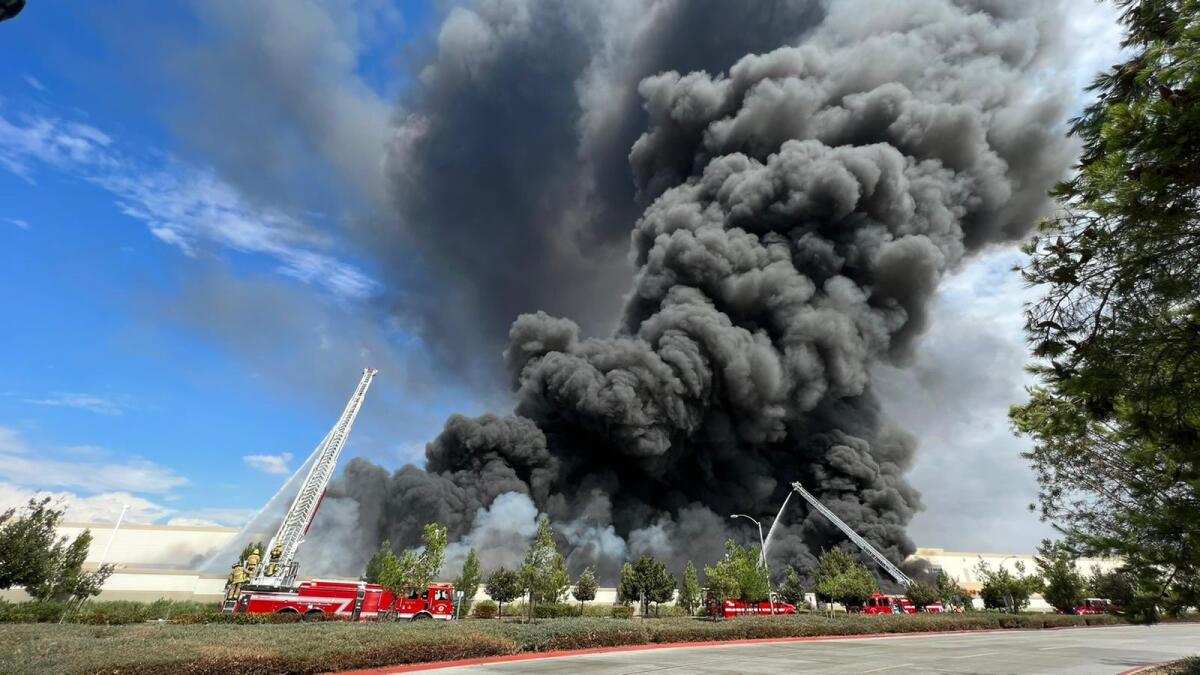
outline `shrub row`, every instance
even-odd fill
[[[148,603],[127,601],[90,601],[77,608],[73,603],[39,601],[12,603],[0,600],[0,623],[57,623],[66,612],[66,622],[93,625],[113,625],[135,623],[156,620],[189,620],[194,623],[204,620],[220,620],[220,609],[218,604],[186,601],[160,600]]]
[[[724,621],[677,619],[651,620],[581,617],[528,624],[490,621],[354,624],[344,623],[256,626],[148,624],[121,626],[54,626],[22,625],[0,626],[0,672],[117,673],[124,675],[157,675],[180,672],[219,675],[269,672],[312,673],[528,652],[541,652],[645,644],[894,632],[910,632],[1006,628],[1049,628],[1117,623],[1117,618],[1106,616],[1007,615],[980,613],[963,615],[746,617]],[[146,644],[171,645],[161,649],[145,649]]]

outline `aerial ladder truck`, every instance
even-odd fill
[[[913,580],[909,577],[885,556],[876,549],[833,512],[825,506],[802,486],[800,481],[792,482],[793,489],[815,510],[824,516],[870,557],[902,587],[906,589],[913,584]],[[915,613],[917,609],[902,595],[892,595],[874,594],[862,609],[863,613],[872,614]],[[926,611],[937,613],[942,611],[942,605],[937,602],[926,607]]]
[[[364,369],[361,379],[338,420],[312,454],[312,465],[274,536],[270,539],[265,552],[255,551],[234,566],[230,589],[224,607],[225,612],[295,614],[307,619],[328,615],[356,620],[375,619],[391,613],[398,618],[422,619],[427,618],[448,619],[453,617],[453,588],[445,584],[435,584],[406,598],[397,598],[381,586],[363,581],[325,580],[317,579],[296,583],[299,562],[295,558],[321,504],[353,425],[377,370]]]

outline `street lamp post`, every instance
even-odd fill
[[[760,537],[760,562],[766,575],[768,590],[768,597],[771,615],[775,615],[775,607],[771,585],[770,574],[765,555],[765,542],[761,523],[757,520],[745,514],[731,514],[731,520],[740,517],[747,518],[757,525]]]

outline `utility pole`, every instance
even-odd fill
[[[743,514],[731,514],[731,520],[740,517],[747,518],[757,525],[760,537],[760,563],[766,575],[768,590],[768,598],[771,612],[771,616],[775,614],[775,608],[772,588],[771,587],[771,575],[767,563],[765,553],[765,541],[761,523],[750,516]]]

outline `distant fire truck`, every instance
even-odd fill
[[[897,595],[873,594],[863,606],[848,608],[851,613],[859,613],[871,615],[882,614],[916,614],[918,610],[905,595]],[[944,613],[944,608],[941,603],[932,603],[923,608],[926,613]]]
[[[1082,604],[1072,609],[1069,613],[1077,615],[1086,615],[1103,614],[1113,605],[1108,600],[1101,598],[1086,598]]]
[[[398,598],[381,586],[360,581],[314,579],[296,584],[298,565],[295,555],[320,506],[340,455],[376,370],[364,369],[360,382],[339,419],[313,454],[312,466],[275,535],[267,546],[268,558],[263,561],[257,548],[244,560],[235,565],[223,610],[227,612],[297,614],[304,618],[335,617],[356,620],[401,619],[454,619],[455,591],[449,584],[434,584]]]
[[[397,599],[393,594],[379,585],[362,582],[315,579],[301,583],[294,591],[267,591],[245,590],[240,593],[233,611],[239,613],[259,613],[294,614],[306,619],[333,617],[358,621],[389,619],[428,620],[450,620],[454,618],[454,588],[447,584],[435,584],[420,593],[414,591]]]
[[[719,602],[711,592],[706,598],[706,608],[708,615],[714,618],[718,616],[728,619],[740,616],[757,615],[788,615],[797,613],[796,607],[789,603],[784,602],[775,594],[771,594],[771,600],[747,603],[739,599],[729,599]]]

